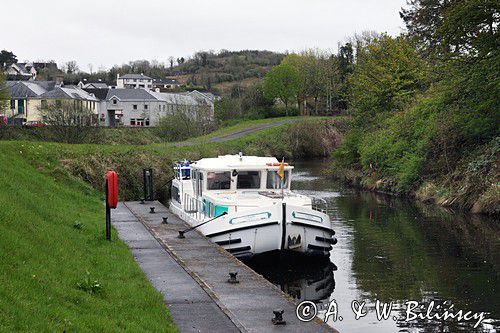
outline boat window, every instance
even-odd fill
[[[237,177],[237,189],[259,189],[260,187],[260,172],[258,171],[239,171]]]
[[[231,183],[231,176],[230,172],[208,172],[207,175],[207,189],[210,190],[223,190],[230,189]]]
[[[172,186],[171,193],[172,200],[174,200],[180,203],[180,194],[179,190],[177,186]]]
[[[281,189],[282,187],[282,182],[281,178],[278,174],[277,171],[269,170],[268,169],[267,176],[267,189]],[[283,180],[284,188],[288,188],[289,171],[284,171],[284,178]]]
[[[201,196],[202,196],[203,188],[203,174],[202,172],[198,172],[198,195]]]

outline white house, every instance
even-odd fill
[[[138,88],[149,89],[153,89],[153,79],[143,74],[126,74],[121,76],[117,73],[117,88],[140,89]]]
[[[104,106],[101,110],[100,120],[105,126],[116,127],[120,126],[131,127],[149,127],[156,126],[161,118],[169,114],[176,112],[183,112],[193,119],[208,121],[213,120],[213,104],[209,100],[201,99],[197,99],[190,95],[169,93],[162,93],[144,89],[125,89],[118,88],[107,90],[107,94],[103,102]],[[93,92],[96,97],[105,89],[85,89],[89,92]]]
[[[7,78],[12,78],[20,80],[35,80],[36,78],[37,72],[35,68],[32,63],[15,63],[10,65],[9,65],[5,71],[5,76],[6,74]]]
[[[79,88],[84,89],[107,89],[108,87],[108,85],[100,80],[97,82],[87,82],[87,80],[85,78],[84,80],[79,82],[77,85]]]
[[[95,115],[96,119],[96,124],[98,123],[99,101],[95,96],[75,86],[66,86],[55,81],[7,81],[7,85],[10,98],[10,107],[4,111],[3,116],[7,117],[9,121],[13,123],[36,122],[41,122],[44,120],[39,110],[44,107],[50,101],[55,101],[70,100],[82,108],[90,109]]]
[[[160,78],[158,79],[154,79],[153,83],[155,88],[170,90],[174,90],[178,88],[180,88],[181,84],[176,79],[170,78]]]

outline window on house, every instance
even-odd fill
[[[47,100],[41,100],[41,108],[43,109],[47,109]]]
[[[10,107],[11,109],[15,109],[15,101],[16,100],[12,99],[10,101]]]
[[[231,173],[229,172],[208,172],[207,175],[207,189],[210,190],[221,190],[230,189],[231,181]]]
[[[258,171],[240,171],[238,172],[237,181],[237,189],[259,189],[260,187],[260,172]]]
[[[23,99],[19,99],[18,102],[18,114],[24,114],[24,101]]]
[[[113,99],[113,104],[117,104],[117,100],[115,99]]]
[[[133,107],[134,110],[137,110],[138,106],[139,105],[134,104]]]
[[[55,105],[57,105],[55,106],[59,108],[63,105],[62,104],[61,100],[56,100]]]
[[[148,108],[148,104],[145,104],[144,107],[145,110],[149,109]]]
[[[130,126],[135,126],[136,124],[136,120],[134,119],[130,119]]]
[[[150,124],[149,118],[146,118],[145,121],[145,126],[149,126]]]

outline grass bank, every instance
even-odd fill
[[[495,137],[488,142],[465,148],[456,148],[450,153],[437,154],[436,150],[440,149],[444,144],[426,144],[422,152],[423,158],[416,153],[410,157],[408,151],[419,145],[411,143],[406,147],[407,142],[392,138],[388,135],[371,140],[366,133],[360,134],[355,129],[346,131],[344,143],[333,153],[333,165],[330,171],[331,176],[338,178],[353,186],[367,190],[397,195],[409,196],[423,202],[437,204],[444,207],[489,215],[500,215],[500,137]],[[361,151],[361,155],[352,154],[355,150]],[[365,150],[356,147],[361,145]],[[365,153],[370,150],[376,153]],[[384,159],[380,156],[391,156]],[[379,144],[382,140],[385,144]]]
[[[171,167],[173,162],[180,159],[197,159],[204,157],[242,152],[247,155],[262,155],[282,157],[286,159],[329,156],[332,150],[336,148],[340,142],[345,122],[344,118],[314,118],[294,123],[289,123],[255,132],[236,139],[224,142],[209,142],[208,139],[218,135],[223,135],[246,128],[240,125],[236,126],[230,131],[223,129],[208,137],[192,139],[193,145],[187,146],[177,146],[172,143],[159,143],[147,145],[106,145],[86,144],[76,145],[42,142],[16,141],[0,141],[0,146],[13,150],[18,149],[23,151],[23,158],[42,172],[49,176],[62,178],[75,177],[83,180],[97,190],[102,190],[103,174],[110,169],[116,170],[120,178],[121,200],[139,199],[142,195],[142,168],[153,168],[155,176],[155,189],[157,198],[164,199],[167,194],[168,183],[172,177]],[[247,121],[246,129],[262,124],[262,121]]]
[[[34,144],[30,142],[2,142],[0,148],[0,331],[42,332],[115,332],[119,331],[138,332],[171,332],[176,331],[160,294],[154,290],[134,260],[125,244],[119,241],[107,242],[103,236],[103,212],[102,195],[88,184],[56,167],[54,156],[46,152],[60,147],[52,144]],[[50,172],[39,172],[43,169]]]
[[[90,144],[123,145],[146,145],[160,143],[164,143],[167,141],[162,137],[156,128],[152,127],[147,128],[143,127],[121,127],[119,128],[101,128],[96,131],[84,142]],[[0,140],[21,141],[32,141],[55,142],[58,140],[49,126],[39,127],[28,127],[0,126]],[[218,130],[196,139],[198,141],[235,132],[241,130],[263,125],[278,123],[288,120],[293,119],[293,117],[279,117],[275,118],[270,118],[255,120],[240,120],[234,125],[221,126]]]

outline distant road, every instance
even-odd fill
[[[259,125],[248,128],[231,133],[209,138],[204,142],[223,142],[228,141],[239,138],[258,131],[283,125],[284,124],[291,123],[299,121],[314,118],[312,117],[297,117],[285,120],[277,122]],[[173,144],[175,146],[189,146],[198,144],[201,142],[191,141],[184,141],[186,142],[181,142]]]

